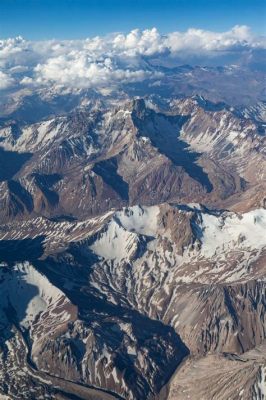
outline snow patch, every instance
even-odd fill
[[[115,215],[119,220],[121,224],[126,230],[144,235],[151,236],[156,236],[158,227],[157,222],[157,218],[159,214],[160,210],[158,206],[152,206],[148,207],[136,205],[132,207],[123,209],[123,211],[115,213]]]
[[[60,299],[64,294],[49,282],[47,278],[37,271],[32,265],[27,262],[16,264],[11,270],[0,268],[0,294],[2,301],[0,309],[2,315],[4,310],[11,306],[15,311],[20,324],[25,328],[29,328],[38,315],[47,309],[52,304]]]
[[[157,217],[159,213],[159,207],[155,206],[151,207],[147,207],[133,206],[134,207],[125,208],[121,211],[115,212],[105,231],[101,233],[99,238],[89,247],[95,254],[104,258],[119,261],[123,259],[128,260],[136,251],[141,240],[140,235],[149,236],[155,236],[157,231]]]
[[[262,209],[257,209],[241,215],[230,213],[226,215],[223,214],[219,217],[205,213],[202,214],[202,222],[199,226],[201,230],[202,236],[200,239],[202,243],[201,253],[206,257],[211,257],[216,253],[228,252],[229,250],[237,248],[242,249],[247,248],[256,249],[260,249],[266,246],[266,210]]]

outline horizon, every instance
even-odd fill
[[[242,1],[238,0],[233,3],[228,0],[221,2],[213,0],[193,0],[189,2],[182,0],[170,0],[165,4],[159,0],[132,1],[128,0],[126,3],[120,0],[101,0],[101,2],[93,0],[62,0],[58,1],[46,0],[2,0],[0,6],[0,38],[5,39],[20,36],[32,41],[84,39],[96,36],[103,36],[118,32],[125,33],[137,28],[141,30],[156,27],[163,35],[175,31],[183,32],[191,28],[219,32],[226,31],[236,25],[248,25],[256,36],[266,35],[266,9],[264,1],[258,0],[251,2],[247,0]]]

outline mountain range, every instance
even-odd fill
[[[123,84],[121,90],[103,94],[87,89],[59,93],[50,88],[10,91],[2,101],[0,119],[0,283],[0,399],[36,400],[40,399],[217,400],[266,400],[266,280],[266,102],[263,72],[231,67],[193,67],[186,65],[174,68],[153,66],[153,70],[165,73],[159,84],[147,82]]]

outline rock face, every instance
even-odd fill
[[[262,400],[266,398],[265,368],[266,318],[266,211],[264,109],[264,103],[246,107],[233,108],[223,103],[213,103],[199,96],[185,98],[159,99],[151,98],[103,102],[93,101],[86,107],[78,107],[59,115],[32,122],[10,119],[1,122],[0,137],[0,240],[0,398],[19,399],[87,399],[172,400],[247,399]]]
[[[37,397],[44,393],[50,396],[56,396],[53,385],[59,387],[58,392],[74,393],[76,387],[88,396],[93,388],[101,388],[106,395],[132,399],[165,398],[164,387],[180,362],[190,355],[183,368],[190,368],[191,359],[206,363],[209,358],[211,364],[219,363],[220,353],[243,354],[262,344],[266,336],[266,316],[265,312],[266,290],[263,278],[265,273],[265,239],[266,213],[264,209],[249,212],[242,215],[231,212],[214,212],[199,206],[171,206],[165,203],[158,206],[136,206],[114,211],[83,222],[60,222],[39,218],[19,224],[15,222],[0,226],[1,270],[1,295],[6,301],[1,304],[2,344],[2,379],[7,373],[15,382],[12,387],[3,385],[1,390],[17,399],[20,385],[32,387],[33,396]],[[247,393],[259,391],[260,368],[247,383]],[[231,361],[225,358],[223,369],[230,369]],[[237,359],[234,365],[245,376]],[[12,349],[19,344],[19,357]],[[174,380],[182,379],[182,368]],[[19,397],[28,398],[26,389]],[[174,384],[171,393],[179,393]],[[24,371],[15,378],[19,368]]]
[[[124,205],[145,204],[149,205],[164,202],[204,202],[209,205],[221,207],[222,201],[231,206],[242,198],[245,192],[265,183],[265,136],[260,135],[258,123],[226,108],[212,108],[196,98],[171,101],[167,111],[157,112],[150,108],[148,103],[140,99],[107,108],[100,106],[93,109],[78,109],[65,116],[56,117],[42,122],[14,128],[14,123],[0,129],[1,150],[6,161],[12,164],[12,158],[16,157],[21,162],[14,170],[9,172],[4,168],[1,181],[1,216],[4,221],[41,215],[48,217],[66,215],[77,218],[86,218],[103,213],[113,207],[120,207]],[[258,202],[263,202],[263,191]]]
[[[169,398],[171,400],[198,398],[203,400],[219,398],[224,400],[231,399],[235,400],[241,398],[245,400],[252,399],[265,399],[265,343],[252,350],[247,352],[240,356],[234,355],[219,355],[213,354],[203,358],[189,359],[181,369],[172,382]]]

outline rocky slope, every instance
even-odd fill
[[[261,345],[266,335],[265,292],[266,211],[262,209],[240,215],[232,212],[212,211],[198,205],[178,206],[163,204],[158,206],[143,207],[137,206],[109,212],[103,216],[81,222],[61,222],[38,218],[19,225],[15,222],[0,226],[1,281],[0,289],[5,302],[1,304],[2,344],[2,392],[17,398],[29,399],[26,388],[31,386],[32,398],[40,398],[44,394],[54,399],[60,393],[69,396],[77,389],[78,398],[88,399],[92,390],[107,391],[102,395],[131,399],[166,398],[168,379],[189,353],[190,357],[174,378],[183,382],[183,368],[188,368],[186,376],[190,376],[190,361],[214,366],[222,353],[241,354]],[[261,369],[257,367],[247,383],[248,393],[258,393],[263,382]],[[232,368],[227,356],[221,369],[245,375],[252,362],[241,367],[238,358]],[[213,398],[224,395],[222,386],[217,388]],[[13,385],[4,384],[6,374],[12,377]],[[174,384],[171,393],[179,393]],[[12,350],[19,343],[19,353]],[[26,389],[18,394],[21,385]],[[207,390],[202,381],[202,390]]]
[[[188,359],[174,378],[172,382],[169,397],[170,400],[196,399],[199,398],[203,400],[212,398],[225,400],[230,399],[256,400],[265,398],[265,342],[251,351],[245,353],[240,356],[227,354],[223,355],[208,355],[207,357],[194,359]]]
[[[30,106],[22,102],[18,113],[7,113],[0,123],[0,328],[0,397],[17,400],[60,399],[88,399],[169,400],[265,399],[266,288],[265,276],[266,246],[265,105],[263,101],[244,106],[213,102],[198,95],[184,98],[151,95],[144,98],[92,98],[88,101],[70,97],[61,110],[59,98],[39,115],[31,120],[22,111]]]
[[[107,108],[96,103],[95,107],[79,109],[65,116],[56,117],[39,123],[23,126],[17,123],[7,123],[0,131],[0,147],[3,154],[3,165],[0,164],[1,180],[0,192],[1,200],[0,214],[3,221],[15,218],[24,218],[40,215],[51,217],[67,216],[77,218],[86,218],[106,211],[113,207],[120,207],[124,205],[145,204],[150,205],[166,201],[183,203],[192,202],[203,202],[209,206],[220,207],[225,200],[227,207],[232,207],[243,199],[247,190],[254,191],[260,186],[259,205],[263,205],[265,193],[265,136],[260,135],[258,124],[248,118],[241,117],[226,107],[204,101],[200,98],[190,98],[183,100],[175,100],[168,104],[168,109],[164,111],[154,110],[150,102],[140,99]],[[15,156],[17,161],[15,166],[12,161]],[[11,170],[6,168],[7,163],[12,166]]]

